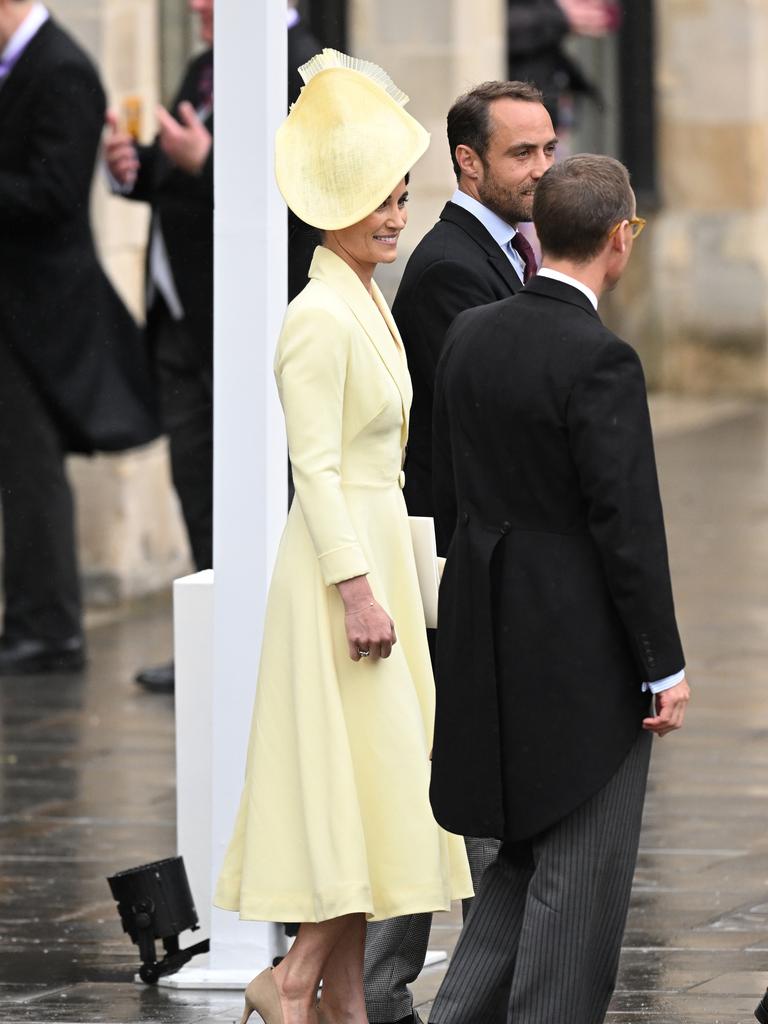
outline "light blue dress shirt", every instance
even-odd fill
[[[517,233],[517,229],[509,224],[473,197],[457,189],[451,198],[451,202],[472,214],[486,229],[502,250],[515,270],[522,283],[524,280],[525,264],[518,251],[512,248],[511,243]]]

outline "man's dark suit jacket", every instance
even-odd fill
[[[431,795],[437,821],[451,832],[516,840],[532,837],[564,817],[609,782],[635,740],[651,701],[640,685],[678,672],[685,665],[675,619],[643,371],[635,351],[607,330],[585,296],[572,286],[537,276],[518,296],[461,315],[450,330],[435,384],[435,517],[443,546],[451,540],[440,595],[437,659],[437,703]]]
[[[409,259],[392,308],[407,354],[414,392],[410,420],[404,494],[411,515],[432,516],[432,406],[435,372],[448,328],[460,312],[508,297],[522,288],[522,282],[500,247],[476,217],[450,201],[442,211],[439,221],[420,242]]]
[[[147,442],[158,434],[151,380],[140,332],[99,265],[89,224],[89,199],[93,170],[103,126],[105,98],[96,70],[81,49],[53,20],[46,21],[33,38],[0,88],[0,343],[11,348],[38,389],[60,429],[64,443],[72,451],[116,450]]]
[[[213,325],[213,202],[214,156],[212,147],[200,173],[194,176],[174,166],[163,153],[157,139],[150,145],[137,147],[140,169],[133,189],[126,198],[150,203],[152,208],[152,231],[159,216],[173,278],[185,316],[185,326],[195,345],[202,365],[212,365]],[[198,110],[203,99],[199,87],[206,68],[212,67],[213,51],[208,49],[190,62],[179,90],[170,108],[172,114],[178,117],[178,105],[183,101],[189,102]],[[204,118],[205,127],[213,134],[213,113]],[[149,273],[149,247],[147,256]]]

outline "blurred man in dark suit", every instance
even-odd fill
[[[150,204],[152,209],[146,276],[147,334],[156,365],[164,426],[169,438],[172,480],[179,498],[196,570],[212,568],[213,493],[212,488],[213,429],[213,0],[189,0],[190,10],[198,17],[200,38],[207,48],[190,62],[170,110],[158,108],[159,133],[151,145],[139,145],[120,126],[116,112],[109,112],[105,150],[108,169],[124,197]],[[150,690],[165,692],[174,688],[173,662],[140,671],[136,681]]]
[[[170,111],[159,108],[159,134],[150,146],[141,146],[120,127],[118,114],[110,112],[106,152],[108,168],[122,196],[152,204],[152,219],[147,255],[147,331],[156,362],[164,422],[169,438],[173,482],[179,498],[197,571],[212,567],[213,502],[212,481],[213,439],[213,32],[214,0],[189,0],[190,10],[199,17],[200,39],[208,48],[191,61]],[[301,20],[292,3],[288,3],[288,99],[296,100],[301,82],[296,69],[321,49]],[[289,215],[289,298],[303,288],[316,241],[316,232]],[[171,662],[141,670],[136,677],[141,686],[156,692],[170,692],[174,686],[174,666]]]
[[[151,380],[140,332],[99,266],[89,224],[89,196],[105,107],[104,93],[96,70],[80,47],[35,0],[0,0],[0,498],[3,521],[4,628],[0,642],[0,674],[75,670],[84,664],[80,590],[75,542],[73,501],[63,462],[67,452],[115,451],[151,441],[158,433]]]

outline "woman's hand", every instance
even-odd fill
[[[345,607],[345,625],[350,657],[353,661],[359,661],[363,658],[377,659],[390,657],[393,645],[397,642],[394,625],[389,615],[374,599],[367,579],[364,575],[337,583],[337,587]]]

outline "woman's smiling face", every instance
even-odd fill
[[[404,178],[388,197],[376,210],[363,220],[346,228],[327,233],[341,250],[356,263],[363,266],[369,266],[381,263],[391,263],[396,259],[399,236],[407,222],[407,211],[406,206],[408,199],[407,183]]]

